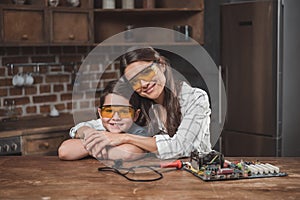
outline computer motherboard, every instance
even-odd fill
[[[281,172],[280,171],[279,167],[273,165],[268,163],[263,163],[259,161],[245,161],[243,160],[231,162],[227,160],[224,160],[224,156],[220,153],[216,151],[212,151],[206,154],[200,153],[198,151],[194,151],[191,155],[189,164],[186,165],[182,168],[196,176],[205,181],[214,181],[229,180],[244,179],[259,178],[276,177],[287,176],[287,173]]]

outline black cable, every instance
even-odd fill
[[[136,166],[129,168],[117,168],[119,169],[112,167],[100,167],[99,166],[98,171],[108,171],[113,172],[122,176],[128,180],[130,181],[139,182],[148,182],[155,181],[159,180],[163,178],[163,174],[152,168],[154,167],[158,167],[158,165],[153,165],[151,166]],[[133,170],[138,168],[147,168],[155,172],[155,174],[159,175],[159,177],[151,179],[133,179],[127,176],[128,173],[133,172],[134,174],[135,170]],[[127,172],[123,173],[119,170],[127,170],[125,171]]]

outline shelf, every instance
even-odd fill
[[[60,11],[69,12],[67,11],[74,12],[84,12],[93,11],[93,9],[87,8],[71,7],[48,7],[48,10],[53,11]]]
[[[33,68],[32,74],[39,74],[40,72],[40,68],[42,67],[59,66],[73,66],[74,70],[78,71],[77,70],[77,66],[80,66],[82,62],[70,62],[58,63],[50,62],[48,63],[10,63],[6,64],[7,67],[10,72],[10,75],[13,76],[19,73],[20,72],[16,73],[15,72],[14,68],[24,67],[28,67]],[[19,87],[23,87],[27,85],[23,85],[21,86],[16,86]],[[74,73],[74,72],[75,71],[71,72]]]
[[[3,6],[3,4],[0,4],[0,9],[7,10],[29,10],[27,11],[34,10],[44,10],[44,8],[40,6],[36,5],[7,5]]]
[[[11,68],[16,67],[27,67],[38,66],[36,67],[45,66],[55,66],[70,65],[75,65],[79,63],[80,62],[76,62],[60,63],[50,62],[48,63],[10,63],[6,64],[6,66]]]
[[[0,5],[0,7],[5,6],[5,7],[7,6],[16,7],[20,8],[18,7],[32,7],[36,6],[43,7],[45,6],[46,0],[45,1],[39,0],[28,0],[24,3],[26,4],[14,4],[12,0],[1,0]]]
[[[149,9],[137,8],[135,9],[94,9],[94,12],[97,13],[103,13],[101,12],[108,13],[113,13],[126,12],[124,13],[133,12],[149,12],[153,13],[162,12],[200,12],[204,10],[197,8],[193,9],[189,8],[157,8]]]
[[[0,42],[1,47],[17,47],[15,46],[22,47],[30,47],[34,46],[47,47],[53,47],[70,46],[88,46],[86,47],[93,45],[93,43],[84,43],[80,42],[68,43],[36,43],[25,43],[15,42],[11,42],[9,43],[5,43],[1,44]]]
[[[148,42],[150,43],[144,42],[118,42],[120,43],[94,43],[94,46],[100,45],[101,44],[101,46],[145,46],[149,45],[154,46],[189,46],[200,45],[196,42],[182,42],[164,43],[160,42],[158,43]]]

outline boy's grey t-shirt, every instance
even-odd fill
[[[132,125],[127,132],[135,135],[146,136],[148,136],[148,132],[147,132],[146,128],[144,128],[134,123]]]
[[[69,134],[73,139],[75,135],[75,134],[79,128],[84,127],[82,126],[87,126],[91,128],[93,128],[99,131],[106,131],[106,130],[103,125],[101,119],[96,119],[98,120],[91,120],[86,122],[82,122],[71,128]],[[131,134],[143,136],[148,136],[147,130],[144,128],[134,123],[132,125],[127,132]]]

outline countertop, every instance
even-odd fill
[[[13,136],[18,136],[31,134],[44,133],[62,130],[67,130],[71,128],[74,124],[73,116],[70,114],[60,114],[60,116],[56,117],[52,117],[48,116],[46,117],[26,118],[15,121],[0,122],[0,138],[8,137]]]
[[[106,165],[95,159],[91,158],[75,161],[61,161],[55,156],[50,156],[46,157],[40,156],[8,156],[6,157],[0,157],[0,169],[1,173],[0,180],[1,185],[0,190],[0,199],[103,199],[189,199],[264,199],[300,199],[300,158],[266,158],[250,158],[252,161],[257,159],[263,162],[267,162],[280,167],[281,171],[288,173],[288,176],[279,177],[236,180],[212,182],[205,182],[183,170],[173,170],[163,171],[164,176],[161,180],[150,182],[131,182],[120,176],[111,172],[98,172],[98,167]],[[130,162],[131,165],[139,165],[141,161]],[[238,160],[241,158],[225,158],[231,161]]]

